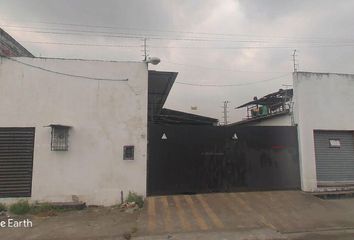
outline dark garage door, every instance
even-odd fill
[[[31,197],[32,171],[34,142],[35,128],[0,128],[0,197]]]
[[[315,131],[314,134],[315,146],[316,166],[317,178],[319,186],[324,185],[337,185],[354,184],[354,145],[353,132],[349,131]]]

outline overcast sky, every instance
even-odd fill
[[[165,107],[218,118],[222,116],[222,101],[230,100],[230,121],[236,121],[245,116],[245,109],[237,110],[233,108],[250,100],[255,96],[261,96],[285,87],[281,84],[292,84],[291,73],[293,69],[292,56],[293,50],[298,49],[297,58],[300,71],[354,73],[354,1],[311,0],[239,0],[131,0],[127,1],[111,0],[25,0],[0,0],[0,26],[14,37],[36,56],[93,59],[142,61],[142,36],[147,36],[148,54],[161,58],[161,64],[149,68],[164,71],[178,71],[177,82],[206,85],[237,85],[227,87],[193,86],[176,83],[173,87]],[[191,106],[197,106],[198,110],[191,110]]]

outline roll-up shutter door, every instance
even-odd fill
[[[0,197],[31,197],[32,173],[34,141],[35,128],[0,128]]]
[[[315,131],[314,134],[315,145],[316,167],[318,185],[339,185],[354,184],[354,147],[353,132],[349,131]]]

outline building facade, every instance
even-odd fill
[[[350,189],[354,184],[354,106],[354,75],[348,74],[322,73],[297,72],[293,74],[294,90],[294,115],[295,125],[297,123],[300,160],[300,167],[302,183],[302,189],[305,191],[320,191],[341,190]]]
[[[255,116],[235,124],[258,126],[297,126],[298,136],[300,170],[301,178],[301,186],[302,190],[311,192],[345,190],[354,188],[354,94],[354,75],[348,74],[324,73],[300,72],[293,73],[293,93],[291,96],[289,111],[279,114],[266,114],[263,116]]]
[[[2,180],[0,185],[2,201],[10,202],[18,199],[13,197],[27,197],[32,201],[51,202],[83,201],[88,204],[111,205],[120,202],[122,192],[124,196],[130,191],[146,195],[147,119],[148,75],[147,64],[143,62],[118,62],[38,58],[16,58],[0,57],[0,110],[3,114],[0,119],[0,147],[3,151],[0,157],[0,176]]]

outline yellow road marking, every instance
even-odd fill
[[[163,207],[165,213],[164,218],[166,232],[167,230],[168,232],[172,230],[171,220],[171,216],[170,209],[168,204],[168,200],[166,196],[162,196],[164,197],[161,197],[161,199]]]
[[[219,228],[224,228],[224,225],[218,217],[214,212],[209,206],[205,200],[204,200],[202,195],[196,195],[197,198],[200,202],[202,206],[206,212],[207,214],[214,224],[216,226]]]
[[[187,219],[185,217],[185,213],[181,205],[180,198],[177,196],[173,196],[173,199],[176,205],[176,211],[178,216],[183,229],[186,230],[191,230],[191,226]]]
[[[149,232],[153,232],[155,230],[156,226],[156,218],[155,199],[154,197],[150,197],[149,199],[148,197],[148,230]]]
[[[184,196],[186,201],[189,205],[192,211],[192,213],[200,229],[205,230],[209,229],[208,228],[208,226],[201,216],[200,214],[194,205],[192,198],[188,195],[186,195]]]
[[[270,227],[271,228],[276,229],[272,224],[266,221],[265,217],[258,212],[257,212],[248,205],[246,201],[245,201],[239,197],[234,193],[231,193],[235,200],[239,202],[242,206],[243,207],[252,214],[257,217],[260,222],[266,226]],[[241,192],[240,194],[242,194]]]

